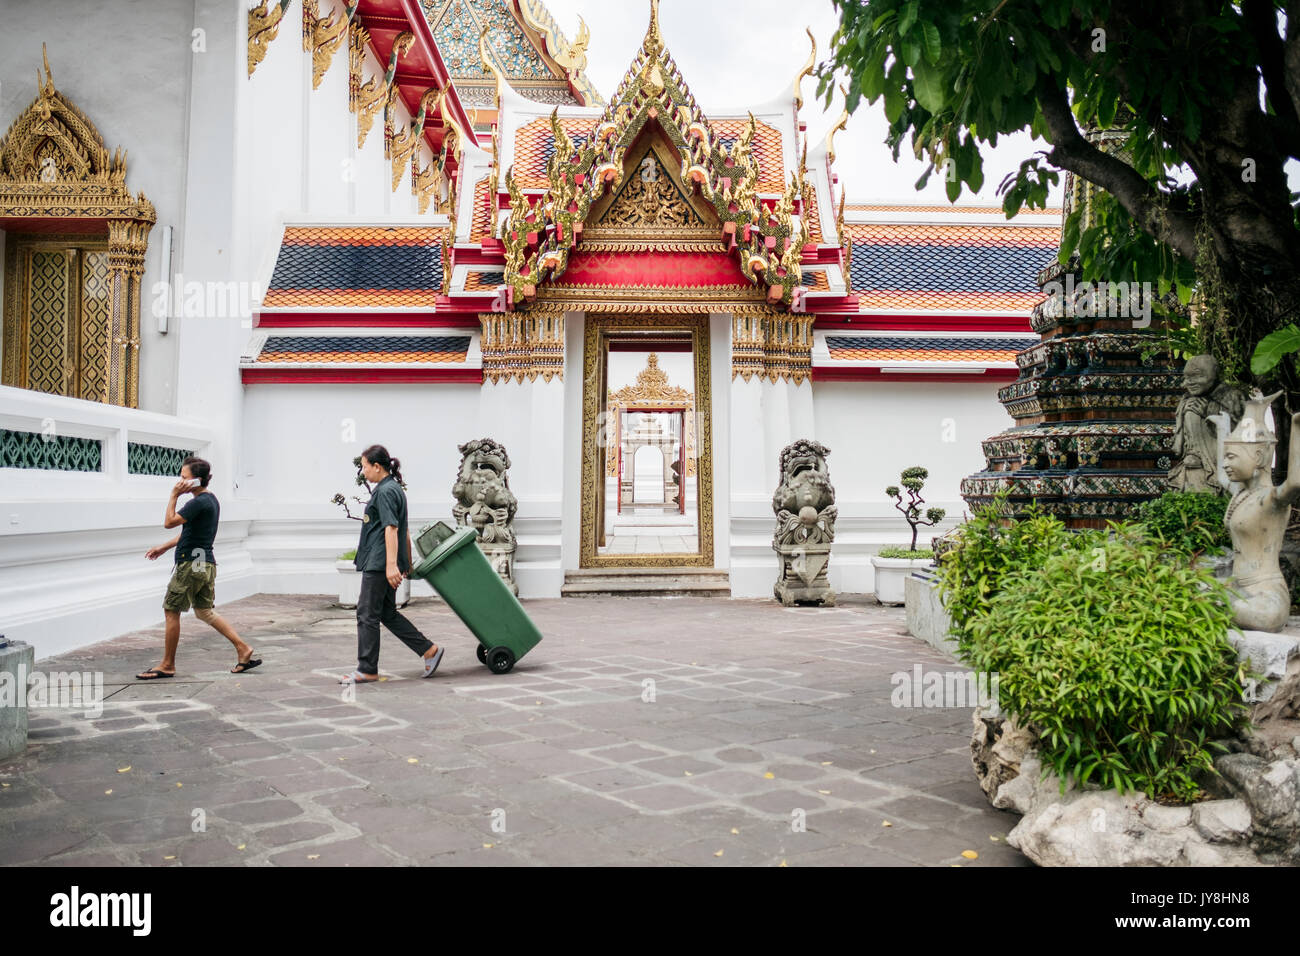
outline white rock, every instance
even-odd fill
[[[1242,799],[1224,799],[1198,803],[1191,808],[1192,820],[1197,831],[1206,839],[1213,843],[1233,843],[1242,841],[1249,831],[1251,823],[1250,810]]]
[[[1157,830],[1171,830],[1188,825],[1191,820],[1192,811],[1190,807],[1169,807],[1154,803],[1150,803],[1145,805],[1142,815],[1145,822]]]
[[[1040,866],[1230,866],[1259,865],[1253,853],[1247,848],[1223,844],[1213,845],[1190,824],[1194,816],[1192,808],[1162,807],[1140,794],[1121,795],[1112,790],[1067,793],[1062,800],[1042,802],[1008,834],[1008,842]],[[1229,820],[1236,811],[1228,810]]]

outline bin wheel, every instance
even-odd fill
[[[476,654],[480,663],[486,664],[486,651],[482,644],[476,646]]]
[[[488,667],[496,674],[504,674],[509,672],[516,662],[515,656],[509,648],[503,647],[496,647],[486,653]]]

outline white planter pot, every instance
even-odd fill
[[[914,559],[892,558],[883,558],[874,554],[871,559],[875,574],[875,595],[878,603],[893,605],[905,605],[905,582],[913,570],[929,567],[932,562],[927,558]]]
[[[335,562],[340,576],[339,587],[339,606],[346,608],[354,608],[358,605],[361,585],[361,573],[356,570],[352,561],[340,559]],[[410,580],[404,578],[397,590],[396,601],[398,607],[405,607],[410,601]]]

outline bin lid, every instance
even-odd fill
[[[476,531],[470,527],[458,529],[450,538],[441,543],[437,548],[420,561],[414,573],[420,577],[425,577],[449,557],[467,545],[476,543],[477,535]]]

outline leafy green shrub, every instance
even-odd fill
[[[1168,492],[1139,506],[1136,518],[1146,526],[1150,534],[1168,547],[1194,556],[1207,551],[1215,552],[1231,547],[1231,540],[1224,522],[1224,518],[1228,501],[1227,497],[1205,492]]]
[[[895,546],[881,548],[877,555],[882,558],[903,559],[932,559],[934,555],[932,550],[915,550],[907,548]]]
[[[1026,517],[1017,521],[1009,521],[1001,516],[1002,499],[996,497],[993,503],[982,507],[959,529],[954,546],[941,556],[937,575],[941,598],[953,621],[953,632],[963,650],[969,641],[969,629],[974,620],[987,611],[989,602],[999,591],[1006,575],[1041,567],[1048,557],[1076,544],[1075,539],[1059,519],[1032,508]]]
[[[1213,773],[1210,739],[1224,736],[1244,715],[1241,665],[1224,638],[1232,619],[1226,590],[1204,570],[1164,560],[1164,548],[1148,539],[1138,525],[1112,525],[1108,531],[1077,532],[1070,547],[1052,547],[1042,564],[999,576],[986,613],[968,613],[963,655],[974,670],[997,674],[999,706],[1039,732],[1042,763],[1064,781],[1071,776],[1081,785],[1091,779],[1120,791],[1141,790],[1153,798],[1195,799],[1201,793],[1194,777],[1199,772]],[[1031,548],[1051,536],[1031,540]]]
[[[352,549],[340,555],[339,560],[353,561],[356,557],[356,549]]]

